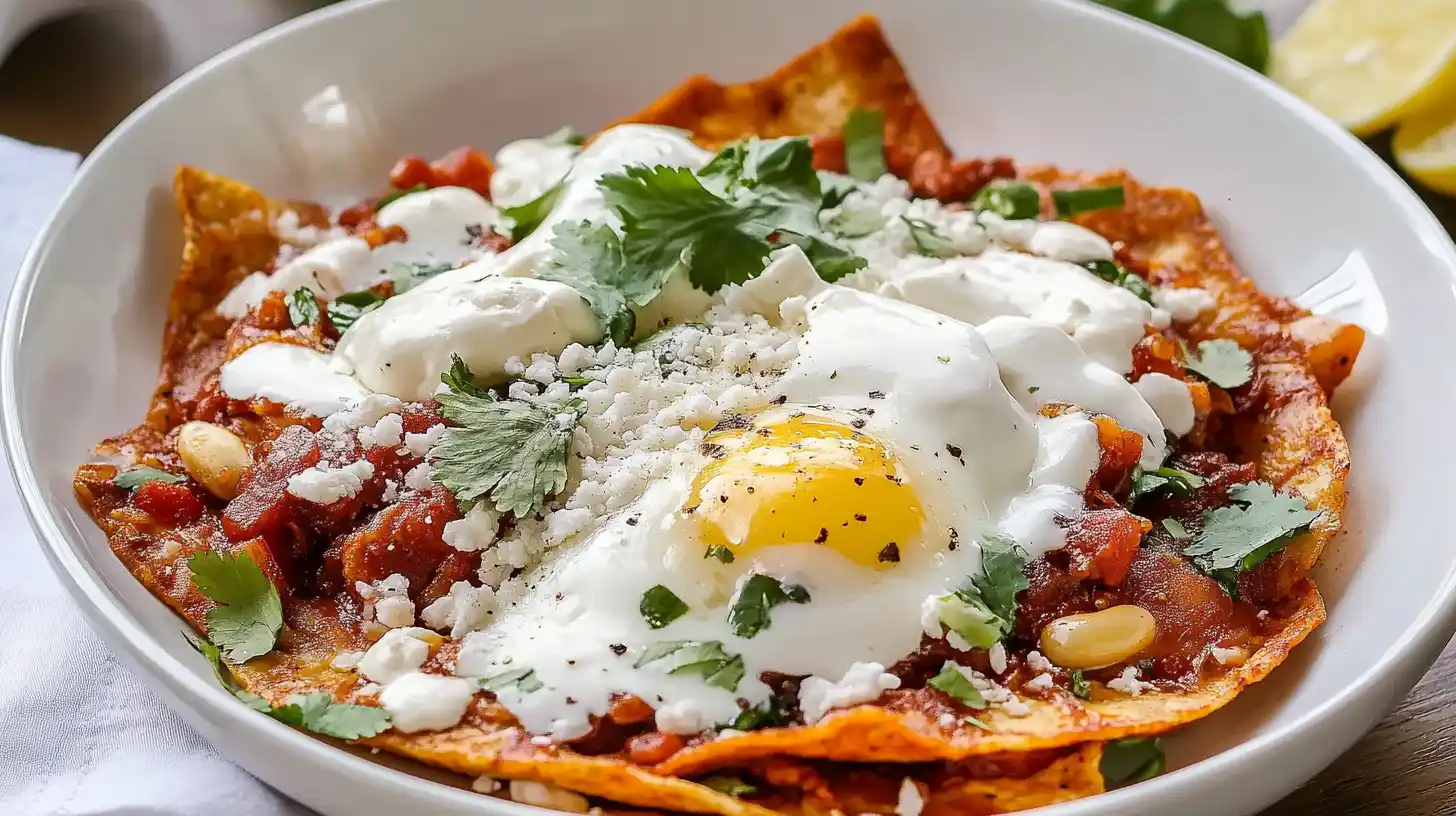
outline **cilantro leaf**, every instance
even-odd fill
[[[878,213],[866,210],[845,210],[830,219],[826,226],[828,230],[840,238],[851,239],[863,238],[880,230],[886,225],[886,219]]]
[[[793,720],[790,702],[776,695],[760,705],[745,709],[733,720],[729,727],[741,731],[749,731],[790,724]]]
[[[683,267],[694,286],[712,295],[729,283],[741,283],[758,275],[771,248],[765,239],[769,231],[755,221],[767,215],[765,208],[740,208],[708,191],[689,170],[676,167],[628,167],[624,173],[603,175],[599,183],[607,203],[623,222],[622,251],[628,265],[645,273],[644,281],[653,288],[654,296],[676,270]]]
[[[547,497],[564,488],[567,476],[567,454],[580,412],[579,403],[551,406],[516,400],[497,400],[477,394],[473,385],[467,390],[448,390],[435,396],[443,417],[452,423],[428,454],[436,479],[463,502],[474,502],[489,495],[498,510],[522,517],[539,511]]]
[[[411,194],[428,190],[428,185],[421,183],[407,189],[391,188],[384,193],[375,203],[375,208],[376,212],[382,209],[389,204],[401,198]]]
[[[942,624],[965,639],[975,648],[988,648],[1012,632],[1017,608],[1016,595],[1030,586],[1024,570],[1030,556],[1018,545],[1003,536],[991,535],[981,541],[982,570],[952,594],[939,599],[938,612]]]
[[[1182,523],[1178,519],[1169,517],[1162,520],[1162,525],[1167,532],[1176,540],[1191,540],[1192,537]]]
[[[1147,780],[1160,775],[1166,769],[1166,758],[1159,740],[1155,738],[1126,738],[1105,743],[1103,756],[1100,762],[1100,770],[1107,785],[1113,787]]]
[[[272,651],[283,624],[282,602],[276,587],[246,551],[235,554],[200,549],[188,561],[191,583],[205,596],[218,604],[206,612],[205,621],[208,638],[221,649],[231,661],[240,663]]]
[[[735,635],[745,638],[751,638],[771,625],[769,612],[773,607],[783,603],[804,604],[811,599],[805,587],[793,584],[785,584],[770,576],[755,572],[747,578],[733,601],[727,620]]]
[[[509,235],[513,242],[519,242],[536,230],[549,215],[565,188],[564,178],[533,199],[518,206],[503,208],[500,213],[511,221]]]
[[[1276,494],[1271,484],[1261,482],[1234,485],[1228,490],[1232,505],[1205,511],[1202,516],[1202,529],[1183,551],[1199,569],[1217,580],[1236,597],[1237,576],[1256,568],[1271,555],[1287,546],[1320,516],[1320,511],[1310,510],[1307,501],[1299,497]]]
[[[726,564],[730,564],[734,562],[735,558],[733,551],[725,545],[711,545],[705,551],[704,558],[715,558],[722,563]]]
[[[1040,192],[1033,186],[1023,182],[1003,180],[993,180],[979,190],[973,200],[975,208],[979,211],[988,211],[999,215],[1006,220],[1024,220],[1037,218],[1040,213]]]
[[[586,138],[569,125],[565,125],[540,139],[547,145],[558,146],[580,146],[584,144]]]
[[[763,217],[766,226],[809,235],[816,234],[819,228],[817,215],[823,200],[818,174],[813,168],[812,148],[806,138],[789,138],[766,140],[753,138],[727,146],[697,174],[710,190],[738,206],[751,205],[765,210]]]
[[[441,375],[441,382],[454,392],[480,398],[491,399],[489,392],[476,384],[473,373],[469,367],[458,354],[451,354],[452,363],[449,370]]]
[[[634,663],[634,669],[665,658],[671,658],[668,670],[669,674],[698,674],[707,684],[735,692],[746,671],[741,655],[726,653],[719,641],[672,641],[655,644],[647,648]]]
[[[245,690],[237,682],[231,671],[223,661],[221,650],[207,638],[193,638],[188,636],[188,643],[209,661],[216,678],[225,690],[253,710],[265,712],[271,711],[271,705],[261,697]]]
[[[313,291],[306,287],[301,287],[292,291],[287,297],[287,309],[293,326],[300,327],[317,323],[320,317],[320,309],[317,297]]]
[[[616,234],[610,227],[603,225],[594,227],[586,221],[579,223],[558,223],[551,243],[557,253],[554,259],[537,273],[539,278],[572,286],[586,302],[601,323],[604,331],[618,347],[627,346],[635,329],[635,318],[622,287],[628,283],[620,242]]]
[[[117,474],[112,480],[113,484],[124,489],[133,490],[145,483],[155,481],[178,484],[187,482],[187,477],[179,474],[174,474],[148,466],[137,466]]]
[[[1169,30],[1221,53],[1261,73],[1266,70],[1270,54],[1270,37],[1266,18],[1261,11],[1243,10],[1226,0],[1163,0],[1157,3],[1150,0],[1097,0],[1100,4]]]
[[[639,611],[651,629],[659,629],[668,625],[688,612],[690,607],[668,588],[659,583],[645,591],[639,605]]]
[[[1149,304],[1153,304],[1153,291],[1151,286],[1146,280],[1111,261],[1100,259],[1087,262],[1083,266],[1106,282],[1123,287],[1143,301]]]
[[[380,307],[385,300],[370,290],[363,290],[341,295],[328,304],[327,312],[331,323],[340,334],[346,332],[360,317]]]
[[[989,610],[1006,623],[1008,633],[1017,611],[1016,595],[1029,587],[1029,581],[1025,574],[1025,568],[1029,560],[1027,553],[1011,539],[991,534],[981,541],[982,561],[982,572],[972,578],[972,583]]]
[[[1186,497],[1205,484],[1205,480],[1200,476],[1178,468],[1165,466],[1152,471],[1145,470],[1139,466],[1135,466],[1132,473],[1132,485],[1127,502],[1130,507],[1144,497],[1167,491],[1178,497]]]
[[[372,706],[338,703],[327,693],[318,692],[307,694],[295,694],[286,699],[284,706],[274,708],[269,714],[275,719],[316,733],[341,739],[350,740],[377,735],[389,727],[390,717],[386,710]]]
[[[822,192],[820,209],[829,209],[841,206],[850,193],[855,192],[858,188],[856,184],[852,179],[838,174],[820,173],[819,177]]]
[[[777,234],[778,239],[775,248],[790,244],[796,245],[801,248],[821,279],[832,284],[847,275],[864,268],[867,264],[866,260],[844,249],[817,237],[780,230]]]
[[[1089,682],[1086,679],[1082,669],[1073,669],[1070,674],[1069,686],[1073,695],[1082,699],[1090,699],[1092,690]]]
[[[713,776],[698,781],[698,783],[714,791],[737,798],[756,793],[758,788],[737,777],[725,776]]]
[[[507,688],[512,687],[523,693],[531,693],[540,689],[545,685],[535,675],[534,669],[524,668],[504,672],[486,677],[477,680],[477,685],[484,690],[494,692]]]
[[[966,706],[975,709],[983,709],[987,707],[987,703],[982,694],[965,674],[952,663],[946,663],[938,674],[927,681],[927,685],[944,693]]]
[[[399,295],[409,291],[425,281],[451,270],[455,267],[449,263],[408,263],[400,262],[392,265],[389,270],[389,277],[393,284],[393,295]]]
[[[842,127],[846,167],[850,176],[863,181],[875,181],[888,172],[885,159],[884,114],[881,110],[856,109],[847,116]]]
[[[1187,368],[1215,385],[1225,389],[1236,388],[1250,382],[1253,372],[1253,357],[1249,352],[1240,347],[1236,341],[1229,339],[1216,339],[1201,342],[1198,346],[1196,356],[1184,348]]]
[[[955,256],[957,253],[951,241],[938,233],[933,226],[924,221],[901,216],[901,220],[907,225],[916,253],[928,257],[946,258]]]

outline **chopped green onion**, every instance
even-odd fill
[[[1122,185],[1104,187],[1075,189],[1061,189],[1052,191],[1052,197],[1055,204],[1057,213],[1060,218],[1068,218],[1085,213],[1125,205],[1125,192]]]
[[[1040,194],[1032,185],[1020,182],[1002,181],[992,181],[980,190],[972,201],[977,211],[987,211],[995,213],[1008,220],[1023,220],[1036,218],[1040,212]]]

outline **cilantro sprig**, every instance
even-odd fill
[[[492,692],[497,692],[507,688],[514,688],[523,693],[531,693],[541,689],[544,685],[542,681],[536,677],[534,669],[528,668],[523,668],[508,671],[480,678],[476,682],[481,689]]]
[[[927,681],[927,685],[944,693],[967,707],[977,710],[987,708],[987,702],[982,694],[965,674],[953,664],[947,662],[938,674]]]
[[[397,296],[409,291],[425,281],[451,270],[455,267],[449,263],[438,263],[416,262],[408,263],[400,262],[392,265],[389,269],[389,277],[393,284],[393,294]],[[370,305],[361,302],[360,307]]]
[[[646,647],[634,663],[634,669],[666,659],[669,674],[695,674],[702,677],[707,684],[731,691],[736,690],[745,673],[743,656],[726,652],[719,641],[663,641]]]
[[[427,454],[437,481],[451,491],[460,502],[474,502],[489,497],[498,510],[522,517],[539,511],[547,497],[563,489],[567,476],[567,452],[581,411],[580,400],[558,405],[546,405],[514,399],[498,399],[477,387],[467,365],[454,356],[451,370],[441,377],[448,389],[434,396],[445,419],[452,423]]]
[[[790,724],[793,720],[791,705],[791,699],[785,699],[775,695],[763,703],[743,710],[731,723],[729,727],[739,731],[750,731]]]
[[[510,237],[513,242],[518,243],[537,229],[549,215],[565,188],[564,178],[531,200],[516,206],[502,209],[501,214],[510,220]]]
[[[219,683],[231,694],[250,708],[288,725],[338,739],[353,740],[375,736],[389,728],[390,712],[378,707],[335,702],[331,695],[323,692],[290,695],[281,706],[274,706],[260,696],[247,691],[240,686],[223,660],[220,648],[205,638],[190,642],[209,662]]]
[[[1261,11],[1241,9],[1226,0],[1097,0],[1100,4],[1169,30],[1221,53],[1261,73],[1265,72],[1270,56],[1270,37],[1266,18]]]
[[[1307,501],[1302,498],[1275,493],[1272,485],[1262,481],[1232,486],[1228,491],[1231,505],[1203,512],[1201,529],[1183,551],[1199,569],[1217,581],[1237,599],[1237,575],[1254,570],[1273,554],[1285,548],[1320,516],[1320,512],[1309,508]]]
[[[938,610],[941,622],[976,648],[988,648],[1008,635],[1013,629],[1018,606],[1016,595],[1030,586],[1024,571],[1030,557],[1019,545],[1004,536],[990,535],[981,541],[982,570],[952,594],[940,599]]]
[[[1184,347],[1185,364],[1188,369],[1213,384],[1225,389],[1236,388],[1250,382],[1253,372],[1253,356],[1235,341],[1227,338],[1199,342],[1196,354]]]
[[[328,304],[327,313],[334,328],[341,334],[347,331],[364,315],[380,307],[385,300],[368,289],[341,295]]]
[[[594,226],[585,221],[578,223],[560,223],[555,226],[552,243],[557,253],[551,262],[537,273],[539,278],[566,284],[575,288],[600,322],[604,331],[618,347],[627,346],[635,330],[635,317],[629,306],[629,301],[640,306],[651,300],[660,288],[655,282],[643,288],[641,279],[635,279],[629,274],[618,236],[610,227],[604,225]]]
[[[747,578],[733,600],[727,620],[734,634],[743,638],[751,638],[771,625],[770,609],[784,603],[804,604],[811,600],[808,591],[801,585],[784,583],[773,577],[755,572]]]
[[[1181,498],[1186,497],[1205,484],[1205,480],[1196,474],[1175,467],[1167,466],[1160,467],[1155,470],[1147,470],[1135,465],[1131,477],[1132,486],[1127,501],[1129,506],[1136,504],[1141,498],[1166,492]]]
[[[1166,758],[1159,739],[1153,738],[1128,738],[1106,742],[1100,765],[1100,770],[1108,787],[1116,787],[1150,779],[1162,774],[1166,768]]]
[[[947,238],[943,236],[930,224],[922,220],[901,216],[901,220],[906,224],[913,245],[917,254],[928,257],[945,258],[952,257],[957,254],[953,243]]]
[[[651,629],[664,628],[689,611],[690,607],[666,586],[658,584],[645,591],[639,605],[639,612]]]
[[[1153,303],[1153,289],[1147,281],[1123,267],[1109,260],[1092,260],[1083,266],[1103,280],[1126,289],[1140,299],[1149,304]]]
[[[217,604],[205,613],[205,627],[209,638],[232,662],[241,663],[272,651],[283,624],[283,612],[281,598],[274,584],[246,551],[234,554],[209,550],[199,550],[187,560],[191,583],[205,596]]]

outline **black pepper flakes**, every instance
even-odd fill
[[[780,395],[770,400],[771,404],[776,405],[782,405],[786,403],[787,399],[787,395]]]
[[[850,421],[851,426],[856,429],[860,429],[864,428],[866,424],[866,420],[860,418],[856,418]]]
[[[636,526],[640,520],[640,516],[636,515],[627,518],[625,523],[629,526]]]
[[[829,534],[827,528],[821,528],[818,536],[815,538],[813,543],[818,544],[823,544],[827,542]]]
[[[873,390],[868,393],[868,397],[871,399],[884,399],[886,396],[885,392],[878,390]]]
[[[753,424],[751,417],[745,414],[735,413],[730,413],[724,415],[713,428],[712,431],[742,430],[751,428]]]
[[[858,513],[854,515],[854,519],[859,522],[867,522],[867,514],[858,514]]]
[[[627,649],[626,644],[614,643],[609,646],[610,650],[616,655],[620,656],[626,653]]]
[[[879,551],[877,558],[880,563],[898,563],[900,560],[900,554],[898,546],[895,542],[891,542]]]
[[[865,479],[862,477],[854,477],[853,480],[856,486],[863,486]]]
[[[963,449],[953,444],[947,443],[946,442],[945,449],[963,465],[965,464],[963,456]]]
[[[726,449],[722,444],[704,442],[700,446],[700,453],[712,459],[721,459],[726,453]]]

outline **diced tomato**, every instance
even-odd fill
[[[199,519],[204,511],[204,504],[185,484],[151,481],[138,486],[132,497],[134,505],[159,522],[175,527],[191,523]]]
[[[279,291],[269,292],[258,306],[256,321],[258,328],[268,331],[283,331],[292,327],[292,320],[289,314],[286,302],[287,293]]]
[[[398,159],[390,173],[389,180],[390,186],[397,190],[409,190],[421,185],[432,187],[440,184],[430,163],[420,156],[406,156]]]
[[[685,741],[681,736],[655,731],[633,736],[626,744],[626,753],[628,761],[639,766],[654,765],[665,761],[685,747]]]
[[[654,709],[639,697],[628,693],[618,693],[612,697],[605,717],[612,722],[619,725],[631,725],[646,721],[654,716]]]
[[[489,183],[494,168],[484,153],[469,147],[461,147],[452,151],[433,163],[432,168],[434,179],[432,186],[456,186],[468,188],[485,197],[489,198]]]
[[[1071,521],[1066,530],[1066,549],[1070,556],[1071,573],[1078,578],[1099,580],[1110,586],[1116,586],[1122,582],[1132,561],[1136,557],[1142,537],[1151,527],[1150,522],[1119,507],[1086,511]]]
[[[342,211],[339,215],[337,220],[339,226],[352,231],[357,231],[368,228],[372,223],[377,210],[376,200],[368,200],[354,205]]]
[[[1142,338],[1133,348],[1133,366],[1132,373],[1134,381],[1146,373],[1160,373],[1182,380],[1185,375],[1184,367],[1180,361],[1179,348],[1175,341],[1160,333],[1152,333]]]
[[[1121,428],[1113,418],[1105,415],[1095,415],[1091,418],[1097,427],[1100,452],[1098,468],[1089,480],[1087,491],[1102,490],[1113,493],[1140,460],[1143,442],[1142,436],[1134,431]]]
[[[847,171],[844,140],[840,132],[816,136],[811,139],[812,161],[815,170],[843,173]]]
[[[397,573],[409,578],[411,587],[423,589],[444,560],[455,550],[444,542],[442,537],[445,524],[461,517],[453,496],[443,487],[436,486],[428,493],[410,497],[380,511],[360,527],[337,539],[325,556],[325,570],[336,571],[347,587],[359,582],[371,583]]]

